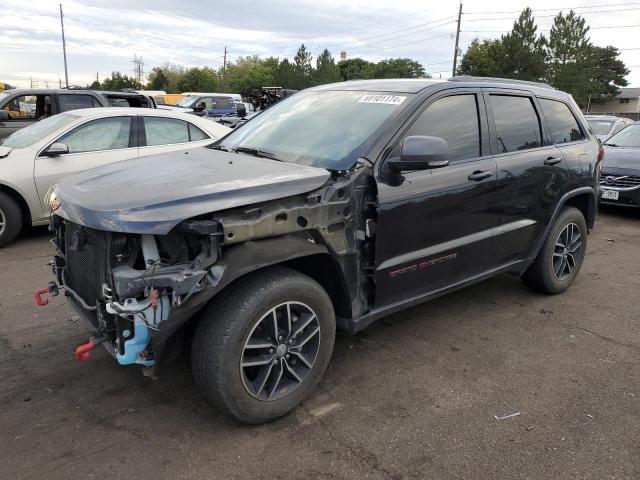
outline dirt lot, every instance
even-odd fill
[[[202,401],[194,387],[186,360],[175,363],[156,382],[141,375],[139,368],[121,368],[101,349],[90,363],[78,364],[73,360],[73,349],[88,338],[84,326],[61,297],[42,309],[33,304],[33,291],[51,280],[45,263],[52,251],[46,230],[34,230],[0,253],[0,477],[45,479],[112,478],[221,479],[356,478],[385,479],[422,478],[512,478],[577,479],[640,478],[640,212],[606,210],[600,215],[595,232],[591,235],[587,259],[576,284],[565,295],[546,297],[529,292],[516,277],[503,276],[383,320],[355,338],[338,337],[332,362],[317,392],[296,412],[278,421],[258,427],[241,426],[225,418]],[[518,417],[495,419],[518,412]]]

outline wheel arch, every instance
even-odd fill
[[[554,211],[545,229],[544,233],[539,240],[530,263],[537,257],[553,226],[555,221],[566,206],[571,206],[579,209],[584,215],[588,230],[592,229],[595,223],[595,219],[597,211],[597,195],[594,187],[581,187],[568,192],[563,195],[556,206]],[[526,270],[526,266],[523,270],[522,271]]]
[[[242,280],[245,276],[271,267],[280,266],[289,268],[309,276],[319,283],[325,290],[331,299],[337,316],[351,318],[351,301],[345,277],[338,261],[323,244],[313,243],[307,238],[296,235],[284,235],[284,236],[248,242],[232,246],[223,254],[224,273],[215,295],[219,295],[232,283]]]

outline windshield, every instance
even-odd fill
[[[640,124],[633,124],[628,126],[611,137],[606,141],[606,145],[613,145],[621,147],[640,147]]]
[[[73,122],[79,116],[66,113],[62,113],[37,122],[32,125],[16,131],[7,137],[1,144],[6,147],[17,148],[22,148],[30,146],[57,130]]]
[[[403,102],[409,98],[407,94],[396,95],[351,91],[304,91],[283,100],[266,110],[239,129],[231,133],[221,142],[222,146],[232,150],[238,148],[258,150],[268,152],[277,158],[288,162],[339,170],[351,168],[366,146],[368,141],[385,122],[389,118],[399,111]]]
[[[183,99],[176,103],[177,106],[187,108],[191,108],[193,103],[200,97],[194,96],[190,96]]]
[[[607,135],[610,131],[613,125],[614,121],[593,119],[587,119],[588,122],[593,131],[597,135]]]
[[[11,92],[0,92],[0,101],[6,97],[8,97],[9,96]]]

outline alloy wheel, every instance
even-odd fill
[[[554,249],[552,260],[554,276],[559,280],[563,280],[571,275],[578,265],[580,251],[582,246],[581,233],[579,226],[574,223],[569,223],[563,229],[557,238]]]
[[[6,228],[6,217],[2,209],[0,209],[0,236],[3,234]]]
[[[277,400],[289,394],[303,382],[312,369],[317,357],[320,345],[320,324],[316,315],[308,305],[298,302],[286,302],[273,308],[263,315],[250,332],[243,348],[240,363],[242,382],[247,392],[256,399],[266,401]]]

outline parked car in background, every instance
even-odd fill
[[[208,145],[228,132],[228,128],[213,122],[186,114],[157,110],[133,108],[95,108],[77,110],[59,114],[36,123],[14,133],[5,139],[0,146],[0,248],[12,241],[25,223],[34,225],[46,224],[49,216],[44,201],[46,192],[53,183],[66,176],[98,166],[138,157]],[[154,176],[152,169],[147,175]]]
[[[77,89],[13,89],[0,93],[0,139],[5,137],[17,130],[29,126],[38,121],[59,113],[84,108],[107,107],[121,107],[154,108],[154,104],[146,95],[134,92],[123,92],[97,91]]]
[[[194,150],[189,155],[165,154],[102,167],[57,182],[49,196],[57,255],[51,265],[56,281],[37,296],[63,288],[70,304],[91,324],[96,336],[76,350],[76,358],[84,361],[95,346],[102,343],[120,365],[139,364],[153,376],[176,331],[189,332],[180,338],[193,339],[191,363],[195,380],[208,400],[239,420],[255,424],[285,415],[311,394],[327,366],[333,350],[336,327],[353,334],[382,317],[504,272],[519,275],[529,287],[551,295],[566,291],[575,280],[587,251],[587,236],[595,221],[601,151],[585,120],[570,95],[540,84],[507,80],[458,77],[450,80],[404,79],[353,81],[313,87],[280,101],[211,146]]]
[[[586,115],[585,117],[590,126],[599,141],[603,142],[608,138],[634,122],[630,119],[623,117],[619,117],[611,115]]]
[[[229,114],[237,114],[237,110],[235,102],[231,96],[222,94],[202,94],[200,95],[191,95],[183,99],[176,103],[176,107],[191,109],[194,115],[201,116],[221,116]]]
[[[640,207],[640,123],[633,123],[606,140],[604,145],[605,157],[600,178],[601,196],[603,203],[624,206]]]

